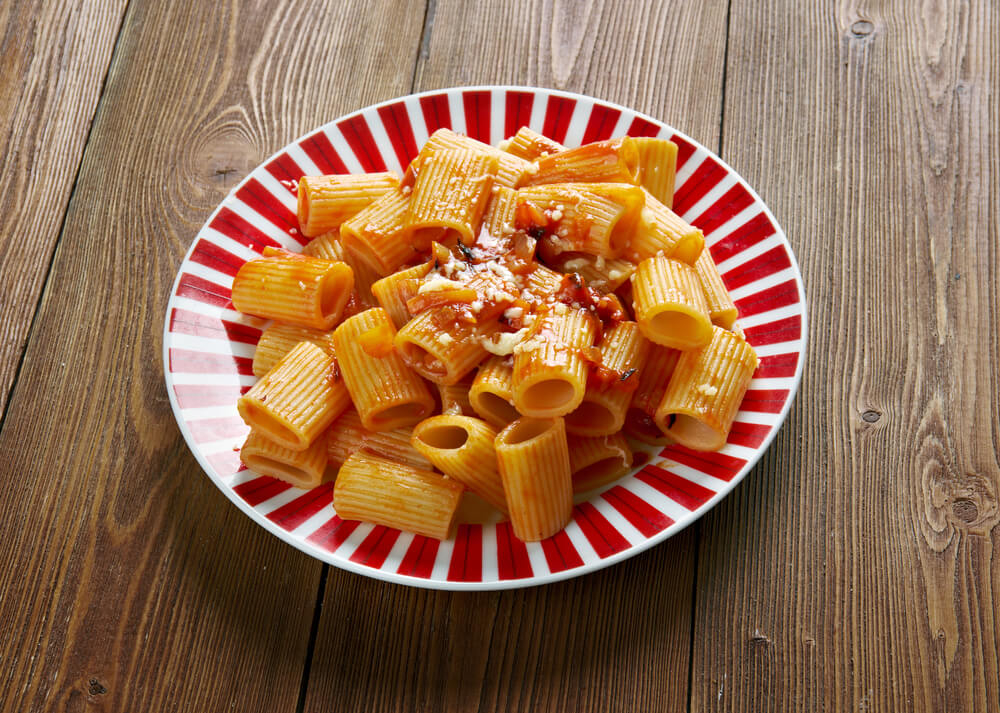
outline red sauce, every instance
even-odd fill
[[[628,316],[617,296],[613,294],[605,294],[586,285],[585,280],[576,273],[570,273],[563,276],[562,284],[553,297],[558,300],[568,305],[588,310],[600,319],[603,329],[609,329],[624,321],[628,321]]]

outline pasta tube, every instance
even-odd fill
[[[406,188],[388,192],[351,218],[342,224],[340,234],[343,245],[380,275],[389,275],[418,255],[404,237],[410,202],[410,189]]]
[[[414,317],[395,336],[395,346],[402,359],[415,371],[425,378],[435,383],[449,385],[457,383],[486,357],[487,352],[479,340],[497,329],[495,322],[490,325],[480,325],[457,322],[450,308],[431,308]]]
[[[758,359],[752,347],[738,335],[716,326],[710,342],[704,347],[681,354],[672,378],[655,415],[656,422],[662,431],[682,445],[695,450],[717,450],[725,444],[733,421],[758,364]]]
[[[639,372],[646,360],[650,346],[635,322],[624,322],[605,332],[600,348],[601,362],[590,378],[581,404],[565,417],[567,432],[582,436],[605,436],[621,431],[633,393],[639,382]]]
[[[371,291],[372,284],[381,277],[368,263],[360,259],[352,252],[344,247],[340,240],[340,229],[334,229],[318,236],[304,246],[302,254],[327,260],[346,263],[351,269],[354,277],[354,292],[360,305],[366,309],[377,305]]]
[[[455,415],[438,415],[422,421],[413,429],[412,446],[427,458],[441,472],[459,481],[472,491],[503,512],[508,511],[502,482],[498,470],[494,444],[497,433],[496,429],[479,419]]]
[[[620,432],[609,436],[592,437],[568,436],[568,442],[572,477],[573,493],[580,493],[592,490],[614,482],[628,473],[633,466],[633,454],[625,437]]]
[[[521,158],[447,129],[442,128],[434,132],[425,144],[416,160],[418,167],[420,161],[428,155],[442,150],[457,149],[474,150],[497,158],[496,185],[514,188],[519,185],[523,176],[533,168],[531,163]]]
[[[397,187],[399,183],[397,176],[391,173],[372,173],[317,176],[301,176],[298,186],[298,219],[301,234],[307,237],[314,237],[338,227],[346,220],[361,211],[381,196]]]
[[[689,224],[644,189],[645,204],[625,256],[636,262],[660,254],[677,259],[692,265],[704,248],[704,237],[702,231]]]
[[[632,185],[620,183],[558,183],[532,186],[518,190],[519,209],[517,227],[529,231],[538,227],[548,232],[557,252],[572,251],[586,252],[607,258],[617,258],[626,250],[643,207],[643,194],[641,189]]]
[[[522,126],[515,135],[508,140],[502,149],[527,161],[532,161],[553,154],[565,151],[566,147],[545,136],[534,131],[526,126]]]
[[[336,361],[332,355],[310,342],[301,342],[284,357],[237,402],[238,412],[246,424],[279,445],[297,451],[305,450],[350,404],[350,397],[343,381],[336,376]]]
[[[345,520],[361,520],[438,539],[447,539],[464,489],[461,483],[432,472],[418,469],[363,452],[351,454],[341,467],[334,487],[333,504],[338,515]]]
[[[628,281],[635,269],[635,265],[630,261],[623,259],[606,259],[598,255],[580,252],[565,252],[558,255],[552,262],[553,266],[563,273],[575,273],[584,279],[587,285],[603,292],[613,292]]]
[[[648,137],[634,138],[639,157],[639,166],[638,181],[651,195],[668,208],[673,206],[673,198],[678,148],[674,142],[667,140]]]
[[[662,444],[666,442],[666,438],[654,421],[654,416],[669,383],[680,354],[678,350],[651,343],[646,360],[639,372],[639,382],[628,409],[624,429],[629,436],[641,441],[653,444]]]
[[[318,438],[305,450],[295,451],[277,444],[252,429],[240,451],[240,459],[250,469],[261,475],[269,476],[289,483],[298,488],[309,489],[316,487],[329,478],[327,472],[327,457],[325,440],[322,436]]]
[[[437,384],[441,403],[442,413],[449,415],[457,415],[474,416],[475,412],[471,405],[470,396],[471,381],[468,374],[461,382],[451,385]]]
[[[586,388],[588,364],[580,352],[594,345],[597,327],[594,318],[583,310],[570,309],[558,302],[554,308],[537,316],[529,336],[515,348],[513,367],[513,398],[515,407],[520,413],[538,418],[545,418],[567,414],[579,406],[583,399]]]
[[[497,169],[497,160],[495,156],[470,149],[457,149],[431,153],[422,160],[413,188],[407,219],[406,238],[416,249],[425,249],[434,240],[444,243],[454,239],[468,246],[475,243]]]
[[[431,413],[435,405],[434,400],[425,383],[419,376],[409,369],[394,349],[392,342],[396,332],[386,310],[375,308],[346,319],[334,332],[334,344],[344,381],[365,428],[374,431],[387,431],[417,423]]]
[[[731,329],[738,316],[738,311],[723,282],[709,251],[705,249],[694,264],[706,299],[707,307],[710,318],[713,323],[726,329]]]
[[[706,344],[712,338],[712,326],[700,280],[694,268],[683,262],[660,256],[656,256],[640,262],[632,279],[633,295],[636,319],[643,333],[649,340],[661,345],[682,349],[692,349]]]
[[[480,366],[469,392],[470,404],[477,414],[492,425],[501,429],[521,416],[513,404],[513,389],[512,384],[513,372],[512,359],[500,356],[493,356]]]
[[[332,262],[281,250],[265,248],[264,257],[246,262],[241,266],[234,279],[232,289],[232,300],[234,308],[244,313],[322,330],[329,330],[339,321],[353,289],[354,280],[352,270],[343,262]]]
[[[539,541],[555,535],[569,523],[572,511],[572,481],[566,434],[562,418],[538,419],[526,417],[514,422],[500,432],[495,441],[497,460],[514,533],[520,539],[526,541]]]
[[[373,283],[372,292],[379,305],[390,315],[397,329],[401,328],[410,320],[411,316],[405,303],[416,295],[422,280],[431,270],[431,263],[422,263],[413,267],[393,273]]]
[[[332,331],[322,331],[278,322],[274,322],[264,330],[255,349],[252,367],[254,375],[260,378],[273,368],[276,363],[293,349],[299,342],[306,341],[311,342],[333,355]]]
[[[411,444],[412,429],[407,427],[377,432],[365,429],[356,410],[348,409],[334,421],[328,432],[326,453],[331,467],[338,468],[347,460],[350,455],[364,449],[383,458],[424,470],[432,470],[432,465],[425,457],[415,450]]]
[[[594,142],[539,158],[536,163],[538,170],[525,176],[521,185],[532,185],[567,182],[620,182],[636,184],[639,168],[639,155],[634,138],[626,137]]]

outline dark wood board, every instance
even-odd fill
[[[994,3],[805,3],[732,1],[722,155],[754,185],[782,223],[799,258],[810,304],[810,340],[802,389],[786,425],[756,471],[703,522],[698,575],[691,711],[994,711],[1000,709],[998,506],[997,294],[1000,121],[997,98],[1000,19]]]
[[[161,366],[163,315],[176,269],[202,221],[243,175],[286,142],[343,112],[408,90],[424,11],[388,3],[159,3],[134,0],[129,7],[29,346],[0,439],[0,711],[78,710],[147,711],[295,710],[323,565],[267,534],[228,502],[203,473],[182,441],[169,406]]]

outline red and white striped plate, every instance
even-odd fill
[[[497,589],[541,584],[584,574],[630,557],[673,535],[710,509],[744,477],[770,443],[788,411],[801,377],[806,323],[804,293],[797,264],[783,232],[763,202],[735,171],[698,143],[664,123],[620,106],[577,94],[526,87],[473,87],[435,91],[401,98],[364,109],[330,123],[279,151],[238,185],[202,227],[179,270],[167,309],[164,338],[165,383],[180,429],[194,455],[215,484],[250,517],[282,539],[325,562],[376,578],[418,586],[447,589]],[[239,267],[269,244],[299,251],[306,240],[297,233],[295,185],[301,175],[392,170],[401,172],[432,131],[444,126],[494,145],[523,124],[569,146],[624,134],[670,138],[680,146],[674,211],[701,229],[740,312],[740,322],[761,360],[725,447],[717,453],[697,453],[678,446],[651,450],[649,461],[638,471],[575,506],[570,526],[545,542],[524,544],[514,537],[509,524],[459,526],[453,539],[441,542],[380,526],[339,519],[332,506],[332,484],[306,492],[244,469],[237,452],[248,431],[236,412],[236,399],[253,384],[252,355],[265,321],[236,313],[230,301],[231,282]]]

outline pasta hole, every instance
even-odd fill
[[[703,325],[690,315],[683,312],[669,310],[655,314],[650,323],[651,330],[658,334],[674,338],[690,335],[700,335],[703,330]]]
[[[549,430],[552,426],[552,421],[541,419],[523,418],[509,428],[504,439],[507,444],[514,445],[531,440],[540,436]]]
[[[599,404],[585,400],[572,412],[565,417],[567,424],[576,427],[595,433],[614,432],[620,427],[611,411],[607,408]]]
[[[531,409],[545,411],[562,407],[571,402],[576,395],[576,390],[573,384],[566,380],[560,379],[547,379],[531,385],[524,391],[522,397],[525,410]]]
[[[247,457],[249,467],[263,475],[271,476],[290,483],[298,487],[313,487],[315,481],[308,473],[297,467],[272,458],[261,456]]]
[[[520,413],[510,403],[500,396],[491,392],[483,392],[478,396],[479,408],[483,411],[499,421],[509,423],[516,420],[520,417]]]
[[[418,250],[426,250],[434,240],[443,243],[448,236],[449,231],[441,227],[428,227],[422,228],[414,229],[410,237],[410,242],[413,247]]]
[[[243,416],[245,421],[254,428],[268,436],[272,440],[283,445],[298,445],[301,441],[299,436],[266,410],[253,403],[244,403]]]
[[[715,450],[721,446],[720,435],[716,430],[696,419],[685,414],[675,414],[673,423],[668,430],[668,435],[672,436],[683,445],[693,449],[704,450]]]
[[[413,368],[422,374],[429,377],[445,377],[449,373],[446,364],[438,357],[420,345],[412,342],[404,342],[401,346],[401,354],[404,360]]]
[[[600,460],[573,473],[573,479],[576,489],[587,490],[601,486],[623,475],[626,469],[626,463],[622,458],[612,456]]]
[[[329,273],[322,278],[320,286],[320,306],[323,316],[327,318],[338,315],[343,308],[346,294],[343,288],[344,286],[341,281],[337,279],[336,275]]]
[[[468,441],[468,432],[461,426],[437,426],[423,430],[419,437],[424,443],[433,448],[443,450],[451,450],[461,448]]]
[[[407,423],[414,423],[423,418],[427,410],[423,404],[415,403],[406,403],[389,407],[374,414],[371,419],[373,425],[380,427],[386,425],[404,425]]]
[[[297,203],[297,211],[300,226],[308,226],[309,222],[310,207],[311,203],[307,186],[304,181],[299,184]]]

